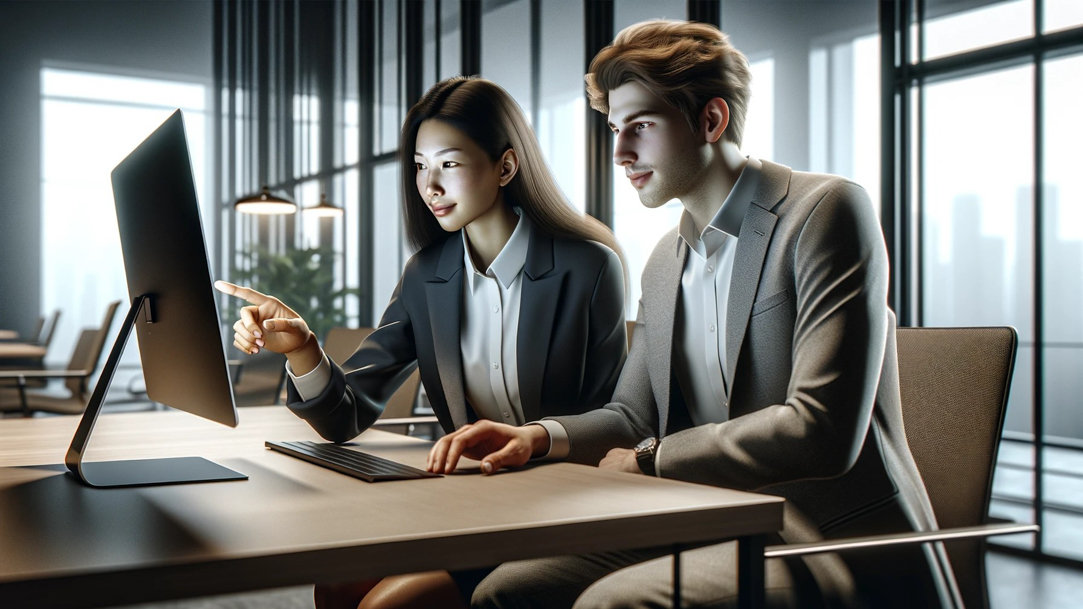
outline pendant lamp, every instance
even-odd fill
[[[271,192],[268,186],[264,185],[259,193],[250,195],[237,200],[234,204],[234,209],[239,212],[253,214],[276,215],[291,214],[297,212],[297,205],[289,199]]]
[[[320,201],[316,206],[303,207],[303,212],[307,215],[322,217],[340,217],[343,213],[343,209],[328,202],[325,193],[321,193]]]

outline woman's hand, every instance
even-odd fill
[[[481,469],[484,474],[491,474],[503,467],[513,467],[523,465],[533,456],[544,454],[548,450],[549,442],[548,432],[541,425],[526,425],[518,427],[486,420],[481,420],[473,424],[466,425],[439,439],[430,451],[427,464],[428,471],[438,473],[450,473],[454,471],[460,458],[464,456],[481,461]]]
[[[255,290],[223,281],[216,281],[213,286],[223,293],[243,299],[251,305],[240,308],[240,319],[234,323],[234,346],[246,354],[254,355],[262,348],[286,355],[295,374],[302,375],[312,370],[323,356],[316,338],[305,322],[298,314],[275,297],[263,294]]]

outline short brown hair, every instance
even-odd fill
[[[695,22],[660,20],[653,20],[634,24],[622,30],[613,41],[595,56],[586,75],[588,98],[593,109],[608,114],[608,92],[630,81],[638,81],[668,103],[682,112],[693,130],[698,129],[700,112],[709,100],[718,97],[726,101],[730,111],[730,121],[723,137],[740,146],[750,91],[749,85],[751,77],[747,58],[731,44],[727,35],[710,25]]]

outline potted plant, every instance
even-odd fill
[[[336,288],[333,271],[336,253],[329,247],[289,249],[282,253],[272,253],[263,245],[255,244],[246,251],[240,252],[241,262],[233,271],[234,282],[276,297],[299,314],[321,340],[329,329],[335,326],[346,325],[345,303],[347,297],[359,295],[357,288]]]

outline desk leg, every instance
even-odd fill
[[[738,601],[738,609],[760,609],[764,606],[765,598],[765,566],[764,561],[765,535],[754,535],[737,539]]]

